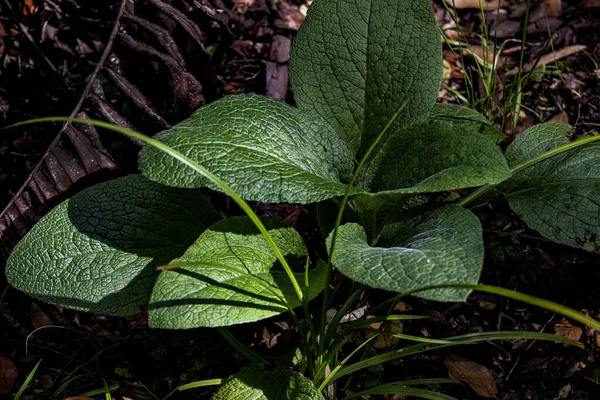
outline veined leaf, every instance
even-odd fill
[[[6,275],[12,285],[38,299],[71,308],[111,315],[128,315],[139,311],[141,306],[146,306],[157,274],[155,267],[183,254],[206,227],[219,219],[210,204],[198,191],[169,188],[150,181],[140,175],[131,175],[94,186],[81,192],[58,206],[38,222],[13,251],[7,263]]]
[[[340,179],[348,178],[353,168],[354,154],[351,149],[330,126],[314,114],[301,111],[286,104],[256,95],[238,95],[227,97],[200,109],[189,119],[166,131],[160,133],[155,138],[184,154],[214,173],[246,200],[273,202],[308,203],[326,199],[344,194],[346,187]],[[214,184],[166,154],[152,147],[145,146],[140,155],[140,170],[150,179],[167,185],[187,188],[208,187],[219,190]]]
[[[511,207],[530,227],[549,239],[559,243],[593,252],[600,252],[600,144],[594,143],[559,154],[532,166],[518,173],[511,179],[498,188],[504,192]],[[567,135],[571,128],[568,124],[546,123],[530,128],[518,136],[507,149],[506,156],[513,168],[526,161],[569,142]]]
[[[373,247],[368,244],[364,229],[358,224],[351,223],[341,226],[338,233],[338,240],[333,258],[333,265],[343,273],[353,279],[372,287],[397,292],[404,292],[443,283],[475,283],[479,280],[484,254],[481,226],[477,217],[469,211],[458,206],[450,205],[401,221],[389,224],[384,228],[377,246]],[[458,289],[436,289],[419,293],[418,296],[439,301],[464,301],[470,291]],[[327,241],[330,248],[331,234]]]
[[[311,381],[298,372],[279,369],[272,371],[265,370],[264,366],[255,364],[230,377],[220,388],[213,398],[215,400],[323,400],[323,397]]]
[[[151,297],[149,323],[154,328],[185,329],[200,327],[216,327],[256,321],[286,312],[286,302],[293,308],[301,305],[285,272],[278,266],[276,258],[268,244],[248,218],[244,217],[235,217],[219,222],[206,230],[181,258],[174,260],[158,279]],[[307,250],[301,237],[294,229],[274,220],[264,220],[265,225],[288,262],[296,260],[301,272],[307,260]],[[326,277],[326,264],[320,263],[308,274],[310,286],[304,291],[309,300],[315,297],[324,288]],[[304,282],[304,272],[297,274],[298,282]]]
[[[510,178],[510,172],[507,163],[498,146],[476,129],[470,130],[468,126],[433,120],[411,126],[393,133],[389,140],[373,160],[365,174],[364,186],[372,192],[417,193],[435,192],[498,183]]]
[[[407,103],[392,127],[392,131],[426,119],[437,98],[441,79],[441,47],[437,25],[428,0],[315,0],[310,6],[307,16],[294,41],[290,63],[290,76],[297,103],[301,109],[314,111],[325,120],[363,155],[403,103]]]

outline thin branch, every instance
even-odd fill
[[[102,55],[83,91],[78,102],[69,117],[59,132],[53,140],[40,160],[33,169],[19,190],[0,214],[0,219],[14,206],[15,200],[21,196],[33,178],[35,174],[41,167],[51,151],[57,144],[60,139],[62,134],[68,127],[71,123],[71,121],[80,111],[84,101],[88,95],[99,72],[102,68],[112,48],[113,43],[118,33],[121,19],[125,10],[127,0],[122,0],[116,17],[114,25],[105,47]]]

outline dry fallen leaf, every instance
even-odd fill
[[[404,312],[411,311],[412,309],[412,307],[408,304],[400,300],[395,304],[394,309],[395,311]]]
[[[32,326],[36,329],[45,326],[52,325],[53,321],[34,303],[32,301],[30,309],[31,322]]]
[[[535,60],[523,66],[523,72],[530,72],[533,68],[538,69],[564,58],[578,53],[586,49],[586,45],[572,45],[542,56],[536,64]]]
[[[385,324],[382,330],[389,334],[380,334],[375,340],[373,347],[378,350],[385,349],[389,348],[395,345],[399,340],[398,338],[388,335],[391,334],[398,333],[402,333],[403,328],[403,324],[399,321],[393,321],[393,322]],[[375,322],[367,326],[371,329],[376,330],[380,329],[382,322]],[[374,336],[376,332],[367,332],[365,337],[370,338]],[[367,319],[373,318],[373,316],[367,316]]]
[[[498,9],[500,5],[500,1],[490,0],[492,1],[468,0],[445,0],[449,5],[457,9],[462,9],[469,8],[482,9],[485,11],[494,10]]]
[[[5,49],[4,45],[4,41],[3,38],[8,35],[7,34],[4,26],[0,21],[0,56],[1,58],[4,53],[4,49]]]
[[[32,15],[36,13],[38,9],[38,7],[34,4],[34,0],[26,0],[24,1],[23,10],[23,15]]]
[[[453,355],[448,355],[445,360],[445,364],[448,370],[450,378],[467,383],[478,395],[488,398],[493,398],[497,393],[497,387],[496,382],[487,368],[474,362],[459,356]]]
[[[13,362],[5,355],[0,353],[0,397],[6,395],[10,394],[18,376],[18,372]]]
[[[548,122],[555,122],[565,124],[569,124],[568,115],[565,111],[563,111],[551,118]]]
[[[564,317],[558,323],[553,326],[556,335],[561,336],[577,341],[579,341],[583,333],[582,329],[576,326],[571,325]]]

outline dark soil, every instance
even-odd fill
[[[146,314],[127,319],[97,316],[44,304],[9,287],[0,273],[0,352],[15,365],[19,376],[5,394],[11,398],[40,359],[42,363],[22,398],[60,399],[103,388],[103,381],[121,386],[112,396],[141,399],[208,398],[214,388],[176,392],[179,385],[196,380],[227,377],[247,364],[214,330],[165,331],[148,329]],[[182,11],[202,31],[198,41],[173,16],[159,10],[154,1],[129,3],[127,13],[163,27],[176,42],[184,60],[185,70],[202,85],[201,97],[183,93],[175,86],[172,72],[158,56],[126,46],[124,36],[117,36],[105,66],[139,88],[142,94],[127,94],[103,68],[80,111],[106,121],[92,95],[103,97],[121,118],[150,135],[187,117],[197,106],[232,93],[255,92],[294,102],[287,84],[287,51],[306,9],[305,0],[170,1],[171,5]],[[114,25],[120,1],[61,0],[5,0],[1,5],[0,126],[35,117],[71,114],[100,58]],[[363,372],[354,379],[349,390],[377,382],[449,376],[444,361],[448,354],[460,355],[487,367],[498,384],[498,399],[600,399],[600,333],[581,326],[585,350],[539,341],[493,342],[427,353]],[[488,247],[482,282],[517,290],[551,300],[600,318],[600,263],[599,256],[547,242],[531,231],[508,208],[483,206],[476,210],[483,218]],[[587,49],[561,61],[560,74],[546,74],[527,83],[523,92],[525,109],[515,132],[506,129],[509,137],[540,121],[553,119],[574,124],[576,136],[600,129],[600,9],[591,1],[569,5],[554,28],[554,50],[577,44],[585,44]],[[103,131],[96,151],[109,153],[117,167],[67,184],[54,197],[36,201],[29,199],[24,210],[10,203],[59,132],[61,124],[38,124],[0,133],[0,209],[14,207],[7,215],[16,229],[0,231],[0,256],[4,257],[21,234],[58,201],[102,179],[136,171],[137,145]],[[484,331],[534,331],[554,333],[562,318],[540,309],[488,295],[473,294],[467,303],[447,304],[406,298],[407,312],[430,316],[426,320],[405,324],[405,333],[434,338]],[[234,334],[266,358],[284,353],[297,341],[285,316],[233,329]],[[313,207],[256,204],[260,213],[292,222],[305,236],[308,243],[320,243],[320,234],[315,224]],[[132,18],[122,17],[120,33],[164,51],[157,38]],[[526,61],[534,61],[547,43],[547,32],[528,35]],[[468,62],[463,66],[454,65],[448,86],[464,92],[465,85],[461,75],[475,70]],[[457,15],[466,29],[478,30],[482,18],[478,10],[460,10]],[[214,204],[227,215],[240,214],[223,195],[211,194]],[[374,306],[392,295],[371,290],[361,305]],[[449,20],[440,2],[433,4],[441,26]],[[48,180],[60,179],[53,166],[41,163]],[[351,283],[342,276],[333,277],[342,284],[338,305]],[[77,157],[76,151],[64,140],[65,157]],[[464,387],[447,392],[459,398],[466,398]],[[440,101],[455,101],[454,97],[444,92]],[[0,399],[4,370],[0,362]],[[457,62],[446,50],[445,60]],[[26,341],[33,329],[46,326],[37,332]],[[519,29],[511,37],[521,37]]]

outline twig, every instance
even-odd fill
[[[62,128],[53,140],[40,160],[33,169],[19,190],[0,214],[0,220],[9,211],[14,204],[16,199],[20,197],[29,184],[36,172],[40,169],[49,153],[56,145],[60,139],[62,134],[71,123],[72,118],[74,118],[80,110],[86,97],[87,97],[97,75],[103,66],[111,50],[115,38],[119,30],[120,25],[120,21],[124,13],[127,0],[122,0],[115,21],[113,28],[109,37],[102,55],[91,76],[85,87],[79,100],[69,117],[69,120],[64,124]]]
[[[518,356],[506,377],[505,382],[507,382],[510,378],[515,370],[520,361],[522,356],[529,350],[536,341],[537,340],[532,340],[525,349],[522,353],[522,354]],[[539,331],[539,332],[543,332],[551,321],[553,320],[556,315],[557,314],[553,314],[549,320],[543,325]]]

